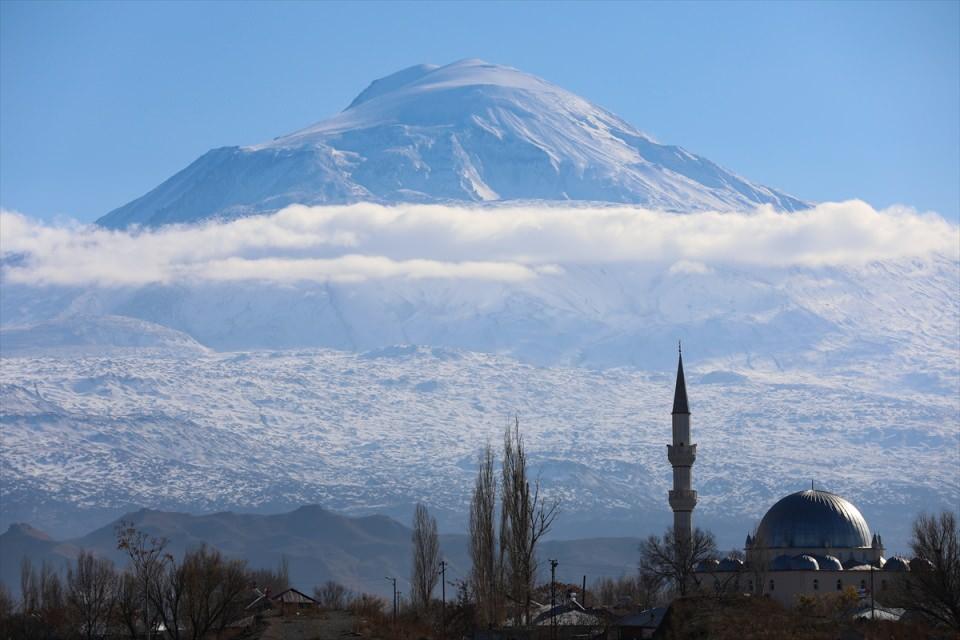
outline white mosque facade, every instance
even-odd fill
[[[812,487],[783,497],[767,511],[756,530],[747,535],[744,553],[745,561],[732,558],[701,561],[696,568],[697,579],[702,588],[731,589],[770,597],[788,605],[796,604],[801,595],[814,596],[842,592],[851,587],[862,596],[874,595],[879,598],[893,590],[905,573],[926,568],[922,560],[907,560],[897,557],[886,560],[881,536],[871,533],[866,520],[856,506],[841,496]],[[691,443],[690,414],[681,354],[679,359],[673,411],[673,444],[668,446],[668,458],[673,468],[674,488],[669,495],[669,502],[674,513],[674,526],[677,536],[693,534],[692,513],[697,501],[697,493],[693,489],[692,467],[696,456],[696,445]]]

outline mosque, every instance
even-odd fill
[[[905,572],[922,569],[923,560],[885,559],[882,538],[877,534],[872,534],[864,517],[852,503],[837,494],[812,488],[783,497],[766,512],[755,532],[746,535],[745,562],[735,558],[703,560],[694,569],[700,585],[722,589],[734,588],[742,592],[764,595],[786,604],[794,604],[800,595],[820,595],[839,592],[853,586],[861,595],[875,594],[879,597],[889,590]],[[697,445],[691,442],[690,415],[682,359],[680,352],[672,413],[673,443],[668,446],[668,459],[673,468],[673,489],[669,493],[669,503],[674,513],[674,530],[678,539],[693,534],[692,513],[697,503],[697,492],[692,489],[692,467],[696,459]]]

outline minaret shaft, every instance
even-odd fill
[[[692,488],[692,467],[696,458],[696,445],[691,442],[690,415],[686,393],[686,388],[681,355],[679,360],[672,418],[672,426],[673,444],[668,446],[668,459],[673,468],[673,490],[669,492],[669,502],[674,514],[674,530],[677,538],[685,537],[689,539],[692,535],[692,512],[697,503],[697,494]]]

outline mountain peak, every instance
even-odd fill
[[[30,538],[37,540],[48,541],[52,540],[50,536],[44,532],[26,523],[12,523],[5,534],[5,536],[14,536]]]
[[[419,64],[404,69],[374,81],[350,103],[346,110],[351,109],[367,101],[406,85],[419,79],[435,69],[439,68],[438,65],[428,64]]]
[[[750,181],[679,147],[662,145],[614,114],[565,89],[524,71],[472,58],[445,65],[416,64],[374,81],[338,114],[297,131],[254,146],[214,149],[149,193],[99,219],[100,225],[117,228],[137,224],[149,226],[270,213],[292,204],[319,205],[368,201],[386,204],[417,202],[445,203],[524,200],[613,202],[679,212],[703,210],[743,210],[766,204],[787,212],[807,207],[808,203]]]

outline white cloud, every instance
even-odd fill
[[[10,281],[39,284],[122,286],[183,281],[360,281],[383,278],[463,278],[513,282],[562,274],[564,265],[624,262],[653,264],[676,273],[708,273],[713,265],[728,264],[775,267],[856,265],[878,260],[926,256],[937,252],[958,258],[960,239],[958,227],[933,214],[921,214],[901,206],[879,211],[860,201],[822,204],[803,212],[779,213],[766,206],[744,213],[669,213],[624,206],[539,206],[455,207],[432,205],[381,206],[372,204],[320,207],[291,206],[274,215],[151,230],[113,231],[80,224],[46,225],[14,212],[0,211],[0,253],[4,260],[4,277]]]

